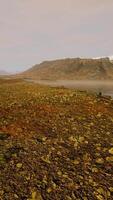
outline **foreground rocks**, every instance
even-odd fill
[[[78,92],[74,90],[61,89],[44,87],[32,84],[16,83],[12,83],[0,85],[0,166],[0,199],[5,200],[25,200],[76,200],[112,200],[113,198],[113,100],[109,98],[98,97],[95,95],[88,94],[85,92]]]

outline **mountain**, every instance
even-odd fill
[[[0,76],[10,75],[9,74],[9,73],[3,70],[0,70]]]
[[[24,78],[27,78],[41,80],[87,80],[85,79],[94,80],[113,80],[113,64],[109,58],[90,59],[72,58],[70,58],[65,59],[49,61],[46,61],[41,63],[34,66],[30,69],[19,75],[20,76]]]
[[[109,56],[108,56],[110,60],[113,60],[113,55]]]
[[[112,62],[113,64],[113,56],[110,56],[109,58],[111,63]]]
[[[113,64],[113,55],[106,57],[109,58],[110,62],[112,62]],[[104,56],[100,57],[96,57],[92,59],[98,59],[107,58]]]

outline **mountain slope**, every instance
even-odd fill
[[[46,61],[40,64],[38,64],[34,66],[30,69],[20,75],[21,77],[34,79],[43,80],[81,80],[85,79],[96,80],[113,80],[113,64],[110,60],[109,58],[93,59],[87,59],[73,58],[71,59],[66,59],[50,61]]]

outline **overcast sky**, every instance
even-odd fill
[[[39,63],[44,60],[60,58],[69,57],[91,57],[113,55],[113,0],[0,0],[0,68],[9,71],[17,71],[24,70],[34,64]]]

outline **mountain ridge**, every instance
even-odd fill
[[[55,60],[49,61],[45,61],[39,64],[34,65],[33,67],[26,71],[18,75],[24,78],[36,79],[41,80],[83,80],[87,79],[92,80],[113,80],[113,64],[109,57],[105,57],[105,58],[94,59],[88,58],[90,59],[84,58],[70,58]]]

